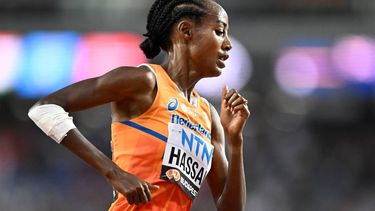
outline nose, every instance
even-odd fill
[[[232,49],[232,44],[228,36],[227,35],[223,43],[223,49],[226,51],[228,51]]]

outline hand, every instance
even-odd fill
[[[250,112],[247,105],[247,100],[240,95],[237,90],[232,89],[228,91],[228,87],[229,86],[225,85],[222,90],[222,100],[220,113],[220,117],[221,123],[225,131],[229,135],[237,135],[241,133],[248,117],[250,116]]]
[[[142,180],[135,176],[131,174],[127,173],[120,169],[115,173],[108,177],[109,182],[111,183],[115,190],[125,196],[129,204],[134,205],[146,204],[147,203],[152,199],[151,192],[151,191],[160,189],[159,188],[159,186],[154,185]]]

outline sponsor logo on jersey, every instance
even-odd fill
[[[170,98],[169,101],[168,105],[167,103],[167,108],[169,111],[173,111],[177,109],[178,107],[178,105],[179,103],[177,98]]]
[[[176,181],[179,181],[181,177],[180,174],[180,172],[176,169],[172,169],[174,168],[170,169],[166,171],[166,175],[168,178],[168,179],[172,180],[172,179]]]
[[[193,108],[189,107],[191,106],[186,106],[185,104],[181,103],[181,107],[180,105],[182,111],[187,114],[196,117],[194,118],[199,118],[200,115],[197,111],[195,107]]]
[[[200,124],[195,124],[188,120],[188,119],[181,117],[177,114],[172,114],[171,117],[171,123],[178,124],[186,127],[201,134],[206,137],[210,140],[211,140],[211,133]]]

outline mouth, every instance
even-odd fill
[[[224,68],[225,66],[225,62],[224,64],[225,60],[226,60],[230,57],[229,56],[228,54],[223,54],[219,55],[219,56],[217,64],[219,68]]]
[[[225,65],[224,60],[220,59],[218,59],[217,62],[217,66],[222,69],[223,67],[224,69]]]

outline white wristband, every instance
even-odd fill
[[[39,105],[32,107],[29,111],[28,115],[41,130],[50,137],[58,143],[60,143],[70,130],[76,128],[73,122],[73,118],[69,116],[69,114],[60,106],[53,104],[46,104],[44,105]]]

